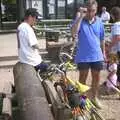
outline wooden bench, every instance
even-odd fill
[[[37,37],[42,38],[46,38],[46,33],[51,32],[52,33],[56,33],[58,31],[59,32],[66,31],[70,31],[70,28],[69,27],[61,26],[58,27],[54,26],[47,27],[45,28],[46,27],[35,26],[33,27],[35,32],[37,36]]]
[[[59,31],[64,31],[70,29],[68,25],[70,24],[71,20],[72,19],[53,19],[51,20],[42,20],[37,22],[36,26],[34,26],[34,30],[35,30],[37,36],[40,37],[46,37],[46,33],[48,30]]]

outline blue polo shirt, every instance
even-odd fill
[[[104,40],[104,26],[101,20],[99,19],[101,18],[96,17],[95,21],[91,24],[89,24],[88,20],[84,19],[83,19],[81,23],[79,32],[78,33],[78,43],[75,59],[75,63],[86,62],[94,62],[101,61],[105,60],[103,58],[102,50],[100,46],[100,41],[103,40]]]

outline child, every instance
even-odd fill
[[[116,90],[117,82],[117,64],[118,58],[117,60],[117,55],[113,53],[111,53],[109,54],[109,58],[108,71],[109,73],[107,78],[106,85],[108,89],[108,91],[112,90]]]
[[[112,18],[114,23],[112,24],[111,31],[111,39],[112,37],[110,48],[109,46],[109,50],[112,48],[116,48],[114,49],[117,55],[118,55],[119,61],[118,59],[119,62],[118,63],[117,74],[119,86],[120,88],[120,7],[118,6],[114,6],[116,7],[113,7],[110,13],[111,13],[111,18]]]

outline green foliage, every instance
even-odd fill
[[[57,26],[67,26],[69,23],[70,25],[71,19],[55,19],[53,20],[42,20],[37,23],[38,26],[43,27],[46,25],[47,28],[49,26],[50,27],[59,25]]]
[[[16,0],[2,0],[2,3],[5,4],[16,4]]]

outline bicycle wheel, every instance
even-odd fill
[[[105,120],[100,114],[97,110],[93,109],[92,108],[91,115],[91,119],[89,120]]]
[[[64,104],[65,103],[62,103],[61,99],[60,99],[58,94],[54,86],[54,83],[48,80],[44,80],[43,83],[43,84],[46,94],[49,104],[51,104],[52,111],[55,119],[58,120],[69,120],[71,113],[70,109],[66,108]]]
[[[44,87],[45,92],[49,103],[52,104],[56,103],[57,104],[61,104],[61,101],[56,90],[55,89],[53,82],[49,80],[44,80],[42,83]]]

